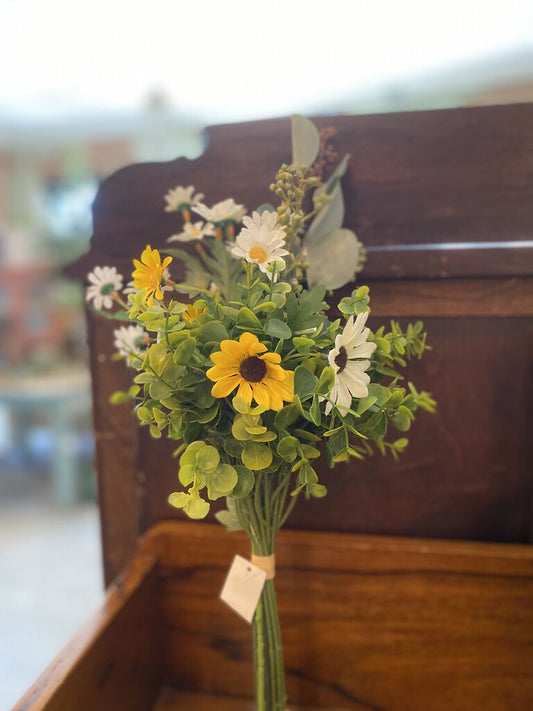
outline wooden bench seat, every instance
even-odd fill
[[[318,532],[282,531],[277,549],[278,569],[276,582],[284,641],[290,708],[407,711],[482,711],[529,711],[533,706],[533,548],[528,546],[404,539]],[[247,543],[243,535],[223,533],[217,525],[170,521],[158,524],[141,538],[136,556],[110,588],[104,606],[16,707],[16,711],[133,711],[199,709],[242,711],[249,709],[253,692],[251,629],[217,598],[233,554],[248,555]]]

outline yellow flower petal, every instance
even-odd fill
[[[249,406],[252,400],[253,394],[252,388],[248,382],[242,380],[239,386],[239,391],[238,389],[237,395],[243,399]]]
[[[238,376],[231,376],[220,379],[212,386],[211,393],[215,397],[220,398],[227,397],[239,384],[239,380]]]

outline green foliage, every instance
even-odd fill
[[[168,249],[166,253],[184,262],[186,272],[183,284],[161,278],[166,290],[165,299],[148,304],[146,290],[135,290],[112,316],[143,327],[143,347],[129,360],[134,385],[113,395],[113,403],[134,402],[137,419],[156,438],[167,437],[181,443],[177,449],[179,491],[170,494],[169,503],[194,519],[206,517],[211,502],[225,497],[227,508],[216,516],[230,530],[278,530],[299,494],[320,499],[328,492],[319,477],[317,463],[321,456],[333,467],[336,463],[362,459],[377,452],[398,458],[409,444],[406,436],[419,410],[433,412],[436,404],[431,395],[403,382],[402,371],[410,360],[421,358],[429,348],[421,321],[403,326],[395,320],[372,331],[363,326],[371,305],[368,286],[358,286],[340,300],[330,299],[336,317],[328,318],[326,291],[351,282],[363,262],[364,250],[352,231],[343,227],[344,207],[341,181],[349,163],[346,156],[325,181],[321,173],[325,155],[323,142],[313,125],[300,117],[293,118],[294,164],[281,166],[271,188],[280,203],[277,209],[277,229],[285,230],[285,266],[273,276],[262,271],[257,264],[233,257],[230,250],[237,225],[228,220],[220,222],[227,230],[222,238],[206,237],[194,248]],[[344,407],[334,397],[348,359],[362,367],[368,382]],[[255,360],[256,374],[244,377],[235,350],[243,333],[255,335],[261,345],[246,357]],[[295,395],[271,406],[261,387],[272,393],[282,377],[293,381]],[[360,325],[357,343],[340,352],[347,320]],[[221,397],[209,375],[219,367],[230,392]],[[366,349],[362,356],[352,354],[362,343]],[[196,300],[188,305],[185,293]]]

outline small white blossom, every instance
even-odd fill
[[[200,202],[192,207],[192,210],[209,222],[216,226],[224,221],[231,220],[235,222],[240,222],[244,216],[246,211],[243,205],[236,204],[232,197],[216,204],[210,208]]]
[[[114,344],[116,349],[123,357],[127,359],[129,364],[133,365],[132,361],[140,362],[138,358],[146,348],[147,344],[150,340],[148,335],[142,327],[137,325],[123,326],[114,330]]]
[[[264,211],[260,214],[254,211],[252,217],[244,217],[243,221],[244,227],[236,238],[235,244],[231,249],[232,255],[238,258],[242,258],[251,263],[256,263],[261,271],[271,279],[273,275],[273,264],[279,270],[286,268],[283,257],[290,253],[284,248],[286,232],[282,227],[277,224],[277,216],[275,212]]]
[[[195,186],[186,186],[188,187],[178,186],[173,189],[169,190],[165,196],[166,205],[164,210],[167,212],[179,211],[182,209],[188,209],[193,204],[201,201],[205,196],[201,193],[194,194]]]
[[[342,333],[337,335],[335,341],[335,347],[329,352],[328,357],[329,364],[335,372],[335,381],[328,398],[332,401],[326,404],[325,413],[330,414],[333,402],[342,414],[346,414],[347,410],[351,408],[353,398],[362,398],[368,396],[369,375],[365,372],[370,366],[370,358],[376,347],[376,343],[366,342],[371,331],[364,326],[370,312],[365,312],[358,315],[354,322],[354,316],[350,316]]]
[[[94,271],[88,274],[88,280],[90,284],[86,292],[86,301],[93,301],[94,305],[96,309],[111,309],[113,305],[112,293],[121,291],[123,284],[123,277],[118,273],[116,267],[103,266],[105,267],[96,266]]]
[[[195,240],[201,240],[205,236],[214,236],[214,231],[212,227],[209,223],[205,223],[200,221],[194,223],[188,222],[184,223],[182,232],[178,234],[173,235],[166,240],[169,242],[187,242]]]

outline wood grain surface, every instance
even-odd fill
[[[529,546],[408,539],[306,531],[282,531],[276,550],[276,584],[284,644],[290,711],[529,711],[533,706],[533,606],[533,549]],[[249,555],[248,543],[242,534],[227,534],[213,524],[171,521],[158,524],[141,539],[138,552],[129,567],[111,587],[102,610],[92,618],[24,697],[13,711],[200,711],[250,711],[253,692],[251,628],[218,598],[230,562],[235,554]]]
[[[383,711],[528,711],[533,707],[533,606],[533,548],[526,546],[419,540],[310,532],[282,531],[278,542],[276,583],[285,650],[289,703],[305,709],[313,707]],[[168,522],[157,526],[149,533],[143,547],[161,558],[161,600],[167,683],[182,691],[239,696],[252,696],[251,628],[217,599],[229,564],[235,552],[247,555],[247,542],[239,534],[222,534],[215,525]]]

